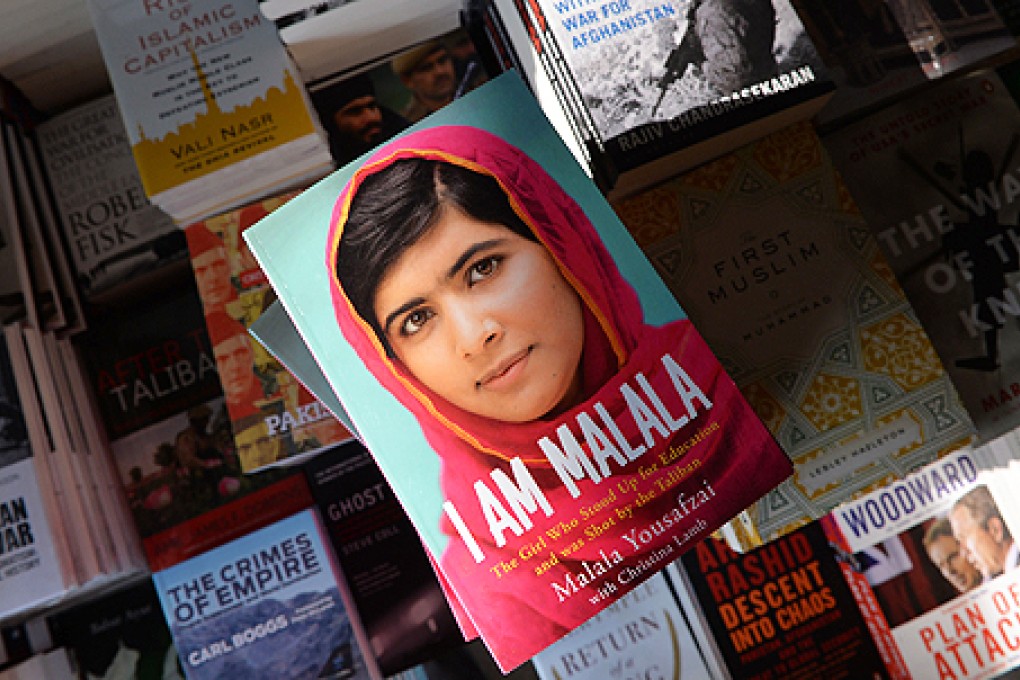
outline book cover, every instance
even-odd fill
[[[614,203],[615,209],[760,417],[795,463],[795,473],[747,513],[759,539],[767,540],[829,512],[839,504],[968,443],[974,429],[934,348],[892,273],[876,239],[810,123],[798,123],[647,191]]]
[[[95,297],[157,269],[174,264],[184,265],[187,253],[185,241],[170,216],[149,202],[141,183],[126,130],[114,95],[110,94],[51,118],[37,126],[35,130],[47,177],[57,207],[65,245],[81,292],[88,299]]]
[[[320,678],[376,679],[380,676],[364,646],[362,635],[342,592],[346,587],[330,553],[317,512],[310,508],[174,566],[152,574],[157,594],[189,680],[229,678],[313,680]]]
[[[351,435],[309,391],[302,385],[270,354],[247,333],[247,329],[275,299],[275,294],[241,236],[244,231],[295,195],[288,192],[188,225],[185,229],[190,259],[218,374],[221,382],[242,471],[249,472],[269,466],[300,454],[313,452],[349,439]]]
[[[183,680],[184,673],[151,578],[147,575],[97,593],[60,610],[46,619],[55,646],[66,648],[72,656],[77,672],[75,677],[85,680],[92,678],[122,678],[126,680]]]
[[[355,71],[339,70],[309,83],[310,96],[321,123],[329,138],[331,153],[339,168],[387,140],[427,114],[440,108],[484,82],[488,77],[473,43],[464,31],[456,30],[428,37],[408,48],[374,55],[369,64],[359,65]],[[343,11],[358,11],[353,6]]]
[[[309,390],[347,430],[357,435],[354,426],[328,381],[279,300],[274,300],[248,328],[248,332]]]
[[[839,564],[842,554],[833,550],[819,522],[813,522],[744,554],[736,553],[722,541],[711,537],[680,558],[683,576],[732,678],[846,678],[879,680],[890,677],[851,590],[844,579]]]
[[[47,466],[46,460],[36,458],[30,444],[28,430],[6,341],[0,338],[0,611],[10,616],[54,603],[64,596],[73,583],[67,576],[66,553],[58,548],[63,539],[60,533],[61,521],[55,497],[44,497],[44,489],[51,489],[46,483],[40,484],[38,466]]]
[[[785,0],[762,2],[751,0],[645,0],[616,3],[590,3],[577,0],[495,0],[501,14],[519,13],[531,38],[530,44],[517,45],[518,50],[537,49],[537,66],[551,72],[559,98],[589,147],[594,145],[605,157],[595,163],[609,164],[607,170],[594,169],[596,178],[605,173],[609,195],[624,196],[725,152],[792,121],[809,117],[830,95],[834,86],[791,4]]]
[[[966,3],[930,2],[926,0],[851,0],[835,3],[818,0],[791,0],[837,86],[835,94],[817,116],[815,121],[824,127],[834,127],[862,113],[923,87],[925,83],[956,71],[961,71],[985,58],[1015,47],[1015,35],[1010,25],[1016,25],[1015,11],[1009,1],[982,0]]]
[[[6,615],[13,615],[53,604],[64,597],[72,583],[64,579],[64,569],[54,542],[59,539],[50,529],[51,520],[37,480],[36,463],[30,455],[18,461],[5,464],[0,471],[0,512],[4,513],[0,525],[0,605]]]
[[[1015,98],[1016,66],[1001,72],[986,70],[938,84],[824,137],[825,143],[954,384],[981,437],[989,440],[1020,425],[1020,406],[1014,389],[1020,369],[1015,278],[1019,266],[1016,225],[1020,211],[1015,170],[1020,115]]]
[[[300,472],[269,471],[258,475],[243,475],[236,446],[197,290],[193,284],[166,291],[162,297],[94,322],[88,332],[77,338],[113,457],[151,570],[162,568],[307,506],[312,502]]]
[[[350,442],[321,453],[302,465],[334,551],[350,587],[352,598],[365,630],[370,650],[384,675],[389,676],[440,655],[464,642],[429,559],[414,528],[368,450],[358,442]]]
[[[599,193],[553,131],[521,81],[508,73],[467,94],[378,150],[361,165],[347,166],[287,203],[245,233],[249,244],[302,336],[440,568],[465,613],[504,670],[513,668],[619,598],[789,475],[789,463]],[[361,226],[400,224],[417,214],[419,240],[383,248]],[[356,273],[358,264],[376,263],[375,274]],[[430,197],[431,207],[416,207],[418,197]],[[378,237],[407,233],[383,228]]]
[[[153,3],[142,0],[91,0],[88,4],[146,194],[180,223],[186,223],[322,175],[330,169],[328,149],[312,112],[303,86],[272,23],[260,13],[257,0],[204,0],[182,4]]]
[[[987,446],[961,450],[836,510],[821,521],[830,540],[845,557],[839,564],[879,647],[890,678],[993,678],[1020,664],[1015,634],[1018,605],[1012,595],[1020,590],[1020,569],[1016,569],[1018,548],[1014,543],[1018,518],[1011,495],[1015,495],[1015,471],[1005,468]]]
[[[607,678],[671,678],[677,680],[720,680],[724,677],[712,671],[696,645],[683,612],[664,573],[659,572],[558,642],[536,655],[531,661],[540,680],[603,680]]]

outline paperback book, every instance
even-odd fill
[[[188,225],[185,229],[191,264],[221,385],[242,471],[251,472],[288,460],[299,454],[307,455],[349,439],[350,434],[310,392],[302,385],[270,354],[248,334],[247,329],[275,299],[275,294],[241,237],[245,230],[293,197],[292,192],[248,204],[243,207]]]
[[[187,3],[156,3],[143,0],[89,0],[88,5],[146,195],[180,224],[185,224],[323,176],[332,166],[325,137],[314,116],[303,85],[272,23],[260,13],[257,0],[198,0]]]
[[[503,24],[521,23],[525,31],[507,31],[512,43],[505,48],[517,52],[529,82],[536,81],[533,70],[544,69],[557,98],[541,98],[545,106],[563,107],[572,133],[580,137],[579,145],[591,157],[592,173],[611,197],[623,197],[798,120],[810,118],[832,94],[833,85],[792,5],[787,0],[727,2],[696,0],[641,0],[599,3],[553,0],[493,0]]]
[[[440,567],[462,627],[481,636],[504,671],[514,668],[640,584],[791,474],[789,463],[595,187],[551,128],[520,79],[507,73],[453,102],[357,164],[342,168],[246,231],[247,241],[315,359]],[[366,227],[405,224],[408,208],[437,190],[450,205],[438,220],[421,220],[419,240],[378,250]],[[371,261],[380,264],[372,275],[357,269]]]
[[[713,667],[698,647],[688,625],[688,619],[673,590],[676,586],[670,582],[664,572],[659,572],[564,638],[535,656],[532,661],[539,680],[603,680],[607,678],[671,678],[675,680],[722,680],[727,677],[721,669]]]
[[[1016,38],[1009,24],[1016,25],[1014,3],[983,0],[965,3],[946,3],[924,0],[851,0],[835,3],[822,0],[791,0],[838,87],[834,95],[815,119],[823,127],[835,127],[861,114],[921,88],[927,83],[1014,47]]]
[[[7,323],[23,319],[30,319],[38,325],[39,321],[34,288],[29,268],[28,252],[19,207],[18,184],[14,166],[14,149],[8,141],[8,129],[15,124],[0,116],[0,200],[0,255],[2,266],[0,276],[0,321]]]
[[[331,544],[350,587],[352,598],[366,632],[369,648],[384,675],[389,676],[443,654],[464,642],[429,559],[416,532],[368,450],[359,442],[350,442],[321,453],[302,465],[321,515]]]
[[[936,352],[891,271],[877,241],[809,122],[778,131],[723,157],[613,205],[624,222],[758,414],[794,462],[795,473],[745,514],[752,546],[824,515],[841,503],[970,442],[974,429]]]
[[[249,334],[277,359],[286,368],[314,395],[347,430],[357,435],[353,424],[325,376],[282,305],[276,299],[248,329]]]
[[[331,556],[316,509],[308,509],[152,575],[159,600],[189,679],[248,678],[255,680],[341,678],[364,680],[382,678],[365,646],[360,625],[346,595],[346,585]]]
[[[1020,425],[1020,405],[1014,389],[1020,370],[1018,308],[1015,287],[1020,261],[1016,226],[1020,209],[1016,164],[1020,133],[1020,110],[1016,104],[1018,66],[1012,64],[1001,71],[985,70],[941,83],[824,137],[824,141],[953,382],[982,439],[989,440]]]
[[[49,119],[38,126],[35,131],[49,184],[57,207],[65,245],[82,295],[89,301],[124,285],[145,285],[145,281],[166,266],[186,266],[186,245],[182,234],[168,215],[149,202],[142,185],[126,130],[114,95],[110,94]]]
[[[75,676],[81,680],[100,678],[122,678],[126,680],[184,680],[183,670],[151,578],[148,574],[92,595],[60,610],[47,618],[54,646],[67,649],[72,656],[77,672]]]
[[[243,475],[197,291],[188,278],[157,301],[121,310],[119,314],[94,321],[88,332],[77,339],[86,361],[89,380],[127,499],[151,570],[161,569],[312,504],[307,485],[299,472],[270,471],[256,475]]]
[[[15,222],[19,235],[24,267],[27,275],[23,275],[27,301],[26,320],[35,327],[51,330],[67,330],[71,332],[80,328],[81,320],[78,295],[64,262],[65,253],[61,247],[50,200],[41,173],[38,157],[26,131],[19,125],[5,121],[2,126],[8,171],[13,190],[12,202],[17,214]]]
[[[680,558],[678,573],[692,592],[699,621],[711,633],[712,643],[724,662],[730,677],[763,680],[770,678],[866,678],[877,680],[890,677],[869,629],[839,566],[843,554],[833,549],[819,523],[814,522],[747,553],[736,553],[722,541],[711,537]]]
[[[836,510],[821,521],[828,537],[843,557],[839,564],[884,659],[889,678],[966,678],[973,680],[998,677],[1020,664],[1020,654],[1014,634],[1018,606],[1012,594],[1020,591],[1020,571],[1017,567],[1017,514],[1015,505],[1016,471],[1002,466],[997,453],[988,446],[963,449]]]
[[[28,328],[21,322],[4,326],[4,336],[27,430],[28,438],[36,464],[36,479],[47,509],[47,516],[59,518],[51,525],[52,543],[66,566],[65,577],[73,585],[83,585],[98,577],[103,571],[94,527],[90,525],[82,491],[82,479],[69,450],[58,442],[59,432],[53,432],[64,423],[51,418],[53,376],[46,358],[39,355],[37,342],[30,342]]]
[[[63,520],[50,478],[49,464],[43,456],[35,456],[30,444],[27,421],[23,413],[18,387],[5,340],[0,339],[0,608],[7,616],[15,616],[59,601],[77,583],[66,543]]]

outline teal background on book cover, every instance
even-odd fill
[[[438,527],[442,501],[438,484],[439,462],[412,415],[370,374],[341,335],[334,313],[325,261],[329,222],[336,199],[359,164],[358,160],[324,179],[243,233],[246,240],[311,350],[365,439],[433,554],[441,554],[447,540]],[[471,125],[497,134],[535,159],[580,205],[599,232],[623,276],[633,285],[639,295],[646,322],[655,325],[687,317],[600,193],[564,145],[517,74],[511,72],[498,77],[409,128],[408,132],[440,125]]]

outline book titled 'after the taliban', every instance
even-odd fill
[[[619,599],[790,475],[790,464],[584,171],[580,168],[517,76],[509,73],[489,82],[312,187],[245,232],[249,244],[334,391],[438,564],[463,629],[481,636],[502,669],[512,669]]]

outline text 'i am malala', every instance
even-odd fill
[[[671,355],[665,353],[660,360],[674,390],[670,393],[658,394],[643,373],[637,373],[632,380],[622,383],[619,390],[628,407],[623,416],[631,418],[643,436],[643,442],[635,444],[626,440],[619,425],[600,401],[576,416],[576,430],[568,423],[559,424],[555,432],[556,441],[550,436],[543,436],[537,443],[573,499],[581,495],[575,480],[587,478],[597,484],[615,474],[611,461],[621,470],[697,418],[700,409],[706,411],[712,408],[712,402]],[[501,469],[494,469],[489,476],[494,488],[481,478],[472,485],[495,546],[504,547],[508,530],[519,537],[534,526],[530,516],[541,508],[547,518],[552,516],[555,510],[520,458],[516,456],[510,463],[513,480]],[[483,552],[452,501],[445,501],[443,508],[478,564],[486,558]]]

